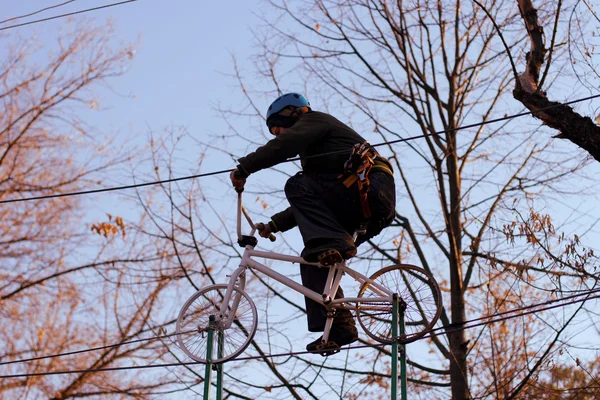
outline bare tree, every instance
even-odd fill
[[[558,286],[555,269],[539,264],[545,249],[526,239],[526,232],[516,232],[517,242],[508,239],[515,212],[540,219],[539,210],[559,197],[577,194],[584,188],[567,187],[574,177],[585,172],[586,161],[559,146],[540,139],[537,126],[525,126],[508,118],[491,126],[490,121],[509,115],[507,106],[515,70],[506,56],[507,47],[513,54],[525,54],[526,39],[517,33],[521,22],[519,9],[514,2],[490,1],[482,5],[457,1],[427,2],[350,1],[341,2],[319,0],[310,2],[275,1],[270,4],[279,13],[275,21],[265,20],[266,34],[256,34],[263,50],[254,58],[258,71],[273,88],[256,90],[236,69],[236,75],[250,106],[242,113],[226,109],[220,110],[231,120],[232,115],[247,116],[248,108],[257,112],[252,128],[263,125],[261,104],[288,90],[305,89],[314,108],[327,111],[350,123],[373,143],[386,141],[379,146],[395,163],[400,196],[397,224],[359,255],[366,267],[401,262],[417,263],[433,273],[445,292],[441,322],[446,331],[437,331],[427,343],[432,358],[409,352],[411,392],[430,398],[449,398],[448,387],[454,399],[515,397],[550,360],[558,360],[559,351],[566,341],[571,323],[585,314],[587,307],[574,306],[563,314],[540,314],[469,330],[466,326],[469,319],[493,314],[545,300],[552,295],[588,289],[596,283],[593,277],[577,273],[562,277]],[[385,396],[386,380],[373,372],[370,379],[359,379],[346,396]],[[264,140],[264,133],[248,136],[248,124],[243,128],[232,126],[232,137],[239,136],[240,154]],[[336,368],[361,376],[359,370],[337,363]],[[382,355],[369,353],[375,366]],[[559,237],[567,226],[553,226]],[[293,166],[278,169],[285,174],[293,173]],[[556,53],[557,64],[568,60]],[[265,202],[279,202],[280,196]]]
[[[562,13],[569,12],[561,0],[551,7],[556,17],[554,21],[549,47],[546,47],[544,30],[538,19],[538,13],[531,0],[519,0],[518,5],[531,45],[530,51],[526,55],[526,71],[518,76],[513,94],[516,99],[523,103],[529,110],[534,111],[533,115],[543,121],[544,124],[559,131],[555,138],[567,139],[588,152],[595,160],[600,161],[600,128],[590,117],[582,116],[567,105],[549,100],[543,84],[548,82],[550,68],[554,55],[564,43],[560,34],[567,36],[565,40],[569,42],[572,64],[577,64],[575,52],[581,52],[584,67],[575,72],[577,75],[591,73],[598,76],[597,68],[594,64],[594,60],[597,56],[594,52],[595,44],[587,42],[595,37],[586,40],[586,33],[577,30],[586,23],[587,16],[571,16],[572,25],[566,30],[561,26],[569,22],[560,20]],[[577,8],[582,7],[591,15],[599,22],[598,16],[587,2],[575,4],[570,12],[575,13]],[[543,72],[544,63],[546,66]]]
[[[233,159],[266,140],[262,106],[283,90],[303,88],[315,109],[329,111],[369,138],[394,163],[399,197],[395,225],[364,246],[351,265],[368,275],[389,264],[406,262],[420,265],[434,275],[443,290],[443,311],[439,326],[428,339],[408,345],[409,398],[514,398],[535,392],[535,383],[563,364],[574,322],[582,323],[591,308],[585,303],[470,328],[468,322],[566,294],[595,288],[594,254],[562,225],[540,209],[581,190],[573,180],[585,172],[586,159],[540,137],[540,127],[510,120],[489,124],[507,115],[514,70],[505,53],[526,54],[520,10],[514,2],[490,1],[483,4],[446,1],[396,2],[361,0],[341,2],[319,0],[311,2],[272,2],[278,22],[265,21],[268,35],[256,34],[263,46],[254,62],[270,87],[254,90],[237,68],[234,72],[249,106],[243,111],[221,109],[231,131],[199,146],[192,161],[185,152],[193,143],[183,130],[171,130],[152,138],[149,160],[135,159],[132,175],[136,181],[160,180],[199,172],[215,154]],[[205,286],[226,281],[226,275],[239,264],[241,252],[232,233],[235,198],[224,177],[168,183],[141,189],[128,197],[140,215],[112,216],[79,230],[84,203],[76,197],[9,204],[2,215],[0,254],[9,267],[1,272],[2,338],[5,345],[0,362],[37,358],[27,363],[4,364],[9,374],[75,370],[56,379],[44,376],[5,379],[0,384],[0,392],[8,397],[116,397],[157,398],[198,393],[205,377],[197,365],[176,365],[188,360],[173,343],[174,321],[186,297]],[[77,116],[75,106],[96,106],[89,88],[119,73],[132,54],[130,48],[108,51],[104,30],[77,30],[62,41],[61,51],[43,68],[33,69],[25,63],[26,46],[16,47],[0,74],[4,85],[0,166],[2,199],[79,190],[127,157],[84,157],[71,137],[81,138],[87,149],[98,150],[90,130]],[[248,289],[260,310],[259,330],[245,355],[253,357],[225,364],[226,393],[229,398],[389,398],[391,368],[388,347],[368,347],[322,359],[317,355],[293,354],[305,346],[303,298],[258,275],[249,275]],[[251,178],[246,191],[246,205],[255,218],[266,217],[284,207],[283,180],[299,168],[292,162]],[[300,250],[291,231],[276,241],[277,250],[297,254]],[[102,349],[49,359],[43,356],[94,347]],[[173,364],[147,372],[134,367],[155,363]],[[133,367],[124,371],[96,371],[110,367]],[[553,16],[544,14],[540,27]],[[376,345],[362,337],[360,344]]]
[[[112,254],[110,249],[122,239],[126,227],[121,219],[85,226],[82,221],[87,203],[80,197],[62,197],[42,200],[7,203],[2,205],[0,255],[3,266],[0,275],[0,292],[3,346],[0,355],[3,374],[25,376],[1,380],[0,391],[2,398],[50,398],[147,396],[178,380],[164,373],[151,379],[141,379],[141,373],[108,374],[94,370],[137,362],[153,363],[166,353],[164,345],[156,339],[162,322],[153,326],[150,319],[168,279],[143,280],[143,291],[138,283],[144,275],[139,265],[159,262],[163,259],[154,253],[135,249]],[[0,69],[0,197],[4,200],[59,194],[95,186],[133,156],[117,148],[110,137],[99,133],[81,118],[83,111],[99,107],[93,89],[124,72],[133,55],[133,47],[112,48],[109,42],[113,32],[110,25],[98,28],[83,23],[69,26],[58,40],[55,52],[44,52],[34,40],[13,42]],[[62,357],[51,356],[97,347],[101,349]],[[58,371],[72,372],[57,378],[42,375]],[[155,340],[127,343],[132,340],[145,337]],[[42,373],[37,377],[25,375]]]

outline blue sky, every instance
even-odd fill
[[[252,35],[249,29],[259,21],[251,12],[258,10],[259,4],[257,0],[242,1],[234,3],[218,1],[204,2],[187,0],[177,1],[138,0],[134,2],[77,15],[73,18],[88,20],[100,25],[112,20],[116,28],[114,41],[139,42],[130,70],[124,75],[109,82],[113,90],[99,91],[101,112],[89,116],[100,129],[117,130],[124,134],[144,135],[149,129],[159,130],[168,125],[183,125],[196,135],[219,131],[221,125],[211,106],[219,102],[226,102],[235,91],[225,73],[232,73],[231,61],[233,53],[244,64],[252,51]],[[25,38],[35,35],[43,46],[54,46],[60,27],[67,23],[67,17],[3,31],[4,34],[18,35]],[[40,1],[17,2],[10,0],[1,0],[0,7],[3,11],[0,20],[25,14],[62,2]],[[83,1],[79,0],[18,21],[23,22],[105,5],[117,1]],[[1,26],[13,25],[9,22]],[[241,99],[239,91],[235,94]]]
[[[136,53],[129,70],[123,76],[110,80],[111,89],[98,90],[101,109],[85,115],[87,120],[108,133],[117,133],[123,137],[132,137],[135,146],[142,147],[147,143],[149,130],[160,134],[165,126],[184,126],[192,136],[200,140],[207,140],[210,134],[226,133],[227,126],[212,108],[216,104],[238,106],[243,103],[242,94],[228,75],[233,72],[232,57],[236,57],[242,69],[252,70],[250,57],[255,51],[251,29],[261,23],[257,14],[264,15],[264,2],[257,0],[232,2],[222,1],[205,2],[188,0],[173,1],[139,0],[134,2],[90,12],[73,17],[91,21],[96,24],[104,24],[111,20],[115,26],[115,42],[138,42]],[[69,22],[67,17],[0,32],[26,38],[35,35],[43,46],[55,46],[60,27]],[[1,20],[29,13],[62,2],[45,0],[24,1],[0,0]],[[79,0],[16,22],[22,22],[109,4],[117,1]],[[118,213],[113,209],[119,205],[119,196],[113,192],[93,196],[99,201],[96,216],[104,212]],[[229,157],[219,154],[202,167],[202,172],[234,167],[234,163]],[[121,175],[105,181],[104,185],[125,184],[131,183],[131,178]],[[250,182],[256,190],[260,190],[259,183],[271,174],[265,172],[253,177]],[[198,154],[186,150],[185,159],[188,166],[194,166]],[[570,207],[579,208],[584,199],[572,204],[566,204],[565,219],[569,218]],[[274,187],[281,188],[285,177],[280,176],[272,182]],[[527,116],[521,120],[534,126],[537,122]],[[259,106],[265,110],[269,103],[266,98]],[[256,127],[248,127],[256,138]],[[145,177],[139,177],[139,181],[146,181]]]
[[[147,145],[150,132],[160,137],[166,127],[185,127],[194,139],[205,142],[211,134],[226,132],[227,125],[213,108],[217,104],[239,106],[243,101],[242,93],[228,75],[233,72],[232,57],[236,57],[241,68],[251,70],[249,58],[253,51],[253,36],[250,28],[259,24],[260,0],[234,2],[216,1],[204,2],[188,0],[174,1],[139,0],[133,2],[76,15],[14,28],[0,32],[0,37],[5,44],[14,39],[35,37],[45,52],[55,50],[60,30],[74,21],[88,21],[95,25],[102,25],[111,21],[115,28],[114,41],[116,46],[125,43],[137,43],[135,55],[126,73],[107,82],[110,87],[95,86],[93,90],[99,101],[100,110],[81,110],[81,117],[105,135],[128,139],[128,147],[140,149]],[[101,217],[107,212],[118,215],[123,204],[117,191],[87,197],[88,202],[88,223]],[[114,3],[119,1],[77,0],[26,18],[4,23],[2,27]],[[39,0],[23,2],[0,0],[1,20],[23,15],[66,1]],[[201,166],[203,172],[231,168],[235,165],[230,157],[219,155]],[[187,146],[179,174],[185,176],[198,161],[198,152]],[[126,166],[125,172],[110,175],[99,187],[133,183]],[[148,180],[147,176],[139,176],[137,182]]]

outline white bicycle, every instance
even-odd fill
[[[383,344],[389,344],[395,341],[403,344],[418,340],[434,327],[441,313],[441,296],[439,288],[431,274],[419,267],[405,264],[388,266],[367,277],[352,269],[343,262],[329,267],[329,273],[323,293],[317,293],[255,260],[254,257],[300,264],[308,264],[323,268],[320,264],[306,262],[300,257],[264,251],[255,250],[258,241],[255,235],[257,228],[242,205],[242,194],[238,193],[237,228],[238,243],[245,248],[239,267],[231,275],[228,283],[209,286],[198,291],[187,300],[180,311],[176,325],[176,340],[179,346],[191,359],[203,363],[209,362],[218,363],[235,358],[245,350],[255,335],[258,321],[256,305],[245,290],[246,269],[251,268],[264,274],[324,306],[329,311],[322,342],[327,344],[335,310],[342,309],[354,311],[363,330],[369,337]],[[333,299],[343,275],[348,275],[361,284],[357,297]],[[403,312],[404,333],[396,337],[392,336],[392,301],[396,293]],[[244,215],[251,228],[249,235],[241,235],[242,215]],[[218,348],[217,358],[207,354],[207,349]],[[217,338],[218,346],[213,346],[209,338]],[[210,329],[215,335],[208,335]]]

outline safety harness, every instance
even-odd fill
[[[344,165],[344,172],[339,176],[343,181],[344,186],[349,188],[357,182],[362,211],[365,219],[369,219],[372,215],[368,200],[368,194],[370,187],[369,174],[374,167],[376,158],[380,157],[377,151],[372,147],[368,141],[354,145],[350,156]],[[390,168],[384,165],[377,166],[391,174]]]

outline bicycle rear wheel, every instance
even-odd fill
[[[212,358],[212,362],[217,363],[233,359],[245,350],[254,336],[257,328],[257,311],[254,303],[246,292],[234,286],[230,302],[226,308],[222,309],[223,299],[227,289],[227,284],[219,284],[210,286],[199,290],[186,301],[179,314],[176,325],[176,341],[185,354],[194,360],[203,363],[207,363],[207,357],[209,318],[213,314],[215,318],[213,341],[213,353],[217,355]],[[228,327],[226,321],[233,311],[232,307],[234,303],[238,303],[232,324]]]
[[[404,335],[400,335],[400,329],[398,329],[400,343],[406,343],[414,341],[423,336],[434,327],[441,313],[441,295],[438,285],[430,274],[423,269],[412,265],[403,264],[389,266],[378,271],[369,278],[392,293],[397,293],[407,306],[404,312],[405,330]],[[385,297],[373,284],[366,281],[359,291],[358,298],[366,299],[357,303],[357,318],[364,331],[372,338],[379,342],[388,344],[394,341],[392,334],[392,304],[388,302],[370,302],[366,300]]]

